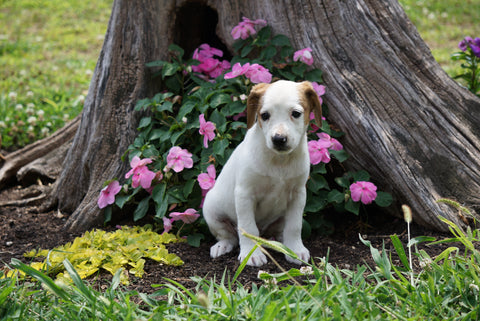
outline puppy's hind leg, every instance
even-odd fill
[[[209,228],[212,233],[216,238],[219,241],[210,248],[210,255],[212,258],[216,258],[233,250],[238,244],[238,240],[236,230],[234,225],[229,219],[225,218],[218,218],[218,217],[211,220],[207,219],[207,221]]]

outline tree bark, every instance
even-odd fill
[[[128,167],[120,158],[134,138],[140,114],[133,112],[135,102],[158,91],[158,85],[151,77],[144,63],[165,58],[168,45],[174,41],[182,47],[193,48],[216,37],[205,26],[211,26],[211,10],[219,14],[216,35],[230,50],[234,41],[229,32],[244,17],[267,20],[275,32],[287,35],[295,48],[312,47],[316,66],[322,70],[327,91],[324,100],[330,111],[329,119],[347,134],[342,142],[352,158],[345,165],[350,169],[366,169],[380,189],[393,193],[396,203],[391,209],[393,214],[400,215],[400,204],[408,204],[412,208],[414,220],[423,225],[441,230],[447,229],[438,219],[439,214],[464,227],[456,210],[435,202],[443,196],[457,200],[476,212],[479,208],[480,180],[480,99],[450,79],[435,61],[427,47],[397,1],[390,0],[304,1],[211,0],[205,1],[135,1],[117,0],[114,4],[105,41],[86,100],[81,123],[67,157],[60,177],[57,181],[51,199],[63,212],[73,212],[67,223],[69,229],[85,229],[103,220],[96,203],[103,181],[114,178],[122,178]],[[189,6],[209,7],[208,11],[184,10]]]

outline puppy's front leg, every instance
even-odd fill
[[[296,189],[293,193],[292,201],[290,203],[287,209],[285,220],[285,225],[283,233],[283,241],[284,245],[291,249],[302,261],[308,261],[310,257],[310,252],[303,244],[301,237],[303,213],[306,201],[306,190],[303,186]],[[290,257],[286,256],[287,261],[298,264],[302,263],[301,262]]]
[[[244,231],[255,236],[259,236],[259,232],[255,218],[255,200],[252,193],[242,188],[237,187],[235,191],[235,198],[238,230],[239,238],[240,252],[238,260],[243,261],[255,245],[254,241],[241,234]],[[257,248],[252,254],[247,262],[247,265],[254,266],[260,266],[268,262],[265,255]]]

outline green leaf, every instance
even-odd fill
[[[164,102],[158,105],[157,105],[156,109],[159,113],[160,112],[166,111],[173,112],[173,103],[169,101],[164,101]]]
[[[151,103],[151,99],[147,98],[143,99],[142,99],[137,102],[134,109],[136,110],[134,111],[139,111],[139,110],[147,108]]]
[[[184,117],[191,113],[192,111],[197,105],[198,104],[193,101],[189,100],[183,104],[182,105],[180,109],[176,118],[179,121],[181,121],[183,117]]]
[[[165,63],[162,69],[162,77],[163,79],[166,77],[174,75],[179,69],[180,71],[180,66],[176,63]]]
[[[345,210],[346,210],[357,215],[359,214],[360,204],[359,202],[354,202],[350,197],[345,204]]]
[[[168,62],[164,61],[153,61],[145,64],[147,65],[145,66],[150,67],[161,67],[163,66]]]
[[[341,177],[336,177],[334,180],[338,185],[344,188],[348,188],[350,185],[350,181],[348,177],[343,176]]]
[[[218,93],[214,95],[213,95],[210,100],[210,106],[214,108],[216,108],[221,105],[230,103],[232,101],[230,97],[230,95],[223,93]]]
[[[323,175],[312,173],[310,176],[310,178],[307,183],[307,188],[313,192],[315,193],[324,188],[328,188],[328,184],[327,180],[323,177]]]
[[[390,237],[392,241],[392,243],[402,263],[406,269],[410,270],[410,265],[405,251],[402,243],[397,235],[396,234],[394,235],[390,235]]]
[[[387,207],[391,205],[393,201],[393,198],[391,194],[384,192],[377,192],[377,196],[375,200],[375,202],[378,206],[383,207]]]
[[[191,234],[187,236],[187,240],[188,244],[194,247],[199,247],[201,242],[205,237],[203,234],[197,233],[195,234]]]
[[[140,121],[138,129],[144,128],[150,125],[151,123],[151,119],[152,121],[151,117],[143,117]]]
[[[246,46],[242,49],[240,54],[242,58],[246,57],[253,49],[255,47],[251,45],[248,45]]]
[[[369,181],[370,179],[370,174],[364,170],[361,170],[353,174],[353,179],[355,182],[362,181]]]
[[[185,198],[188,199],[190,195],[191,194],[193,189],[196,182],[196,179],[191,179],[187,181],[184,186],[183,193]]]
[[[314,82],[321,82],[323,81],[322,76],[322,71],[318,69],[314,69],[305,73],[305,76],[304,76],[306,80]]]
[[[328,195],[327,199],[329,203],[333,203],[333,202],[337,203],[341,203],[344,202],[345,198],[345,195],[339,191],[335,189],[332,189],[328,194]]]
[[[170,51],[175,53],[179,58],[183,57],[184,53],[184,50],[182,48],[175,44],[170,44],[168,48],[169,50]]]
[[[349,156],[348,155],[346,151],[342,149],[342,150],[337,151],[335,150],[329,150],[330,154],[332,154],[339,162],[343,162],[347,160]]]
[[[133,217],[134,217],[134,221],[137,221],[141,219],[145,216],[147,212],[149,207],[149,203],[151,196],[145,198],[141,201],[140,202],[134,212]]]
[[[218,155],[222,157],[224,156],[225,150],[228,146],[229,145],[229,141],[226,139],[219,139],[221,140],[216,140],[213,145],[213,151],[215,155]]]
[[[267,46],[260,54],[260,59],[265,60],[271,60],[277,53],[277,49],[273,46]]]
[[[281,35],[277,35],[272,38],[271,43],[276,46],[291,46],[291,44],[289,39],[287,36],[280,34]]]
[[[63,264],[66,270],[69,274],[77,288],[91,303],[95,303],[95,299],[92,293],[85,284],[73,266],[68,259],[63,260]]]

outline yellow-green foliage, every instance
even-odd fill
[[[33,268],[46,271],[49,275],[56,275],[58,280],[69,279],[68,273],[63,273],[65,269],[62,263],[64,259],[68,259],[72,264],[82,279],[87,277],[102,269],[109,271],[113,276],[120,267],[126,269],[129,273],[139,277],[143,277],[145,259],[148,258],[164,264],[179,266],[184,262],[176,255],[171,253],[165,248],[165,244],[184,241],[169,233],[159,234],[153,231],[149,225],[142,227],[124,227],[114,232],[107,232],[97,229],[87,232],[82,236],[77,238],[72,242],[51,250],[34,250],[24,255],[28,257],[45,257],[45,261],[30,263]],[[128,284],[128,273],[123,273],[122,282]]]

